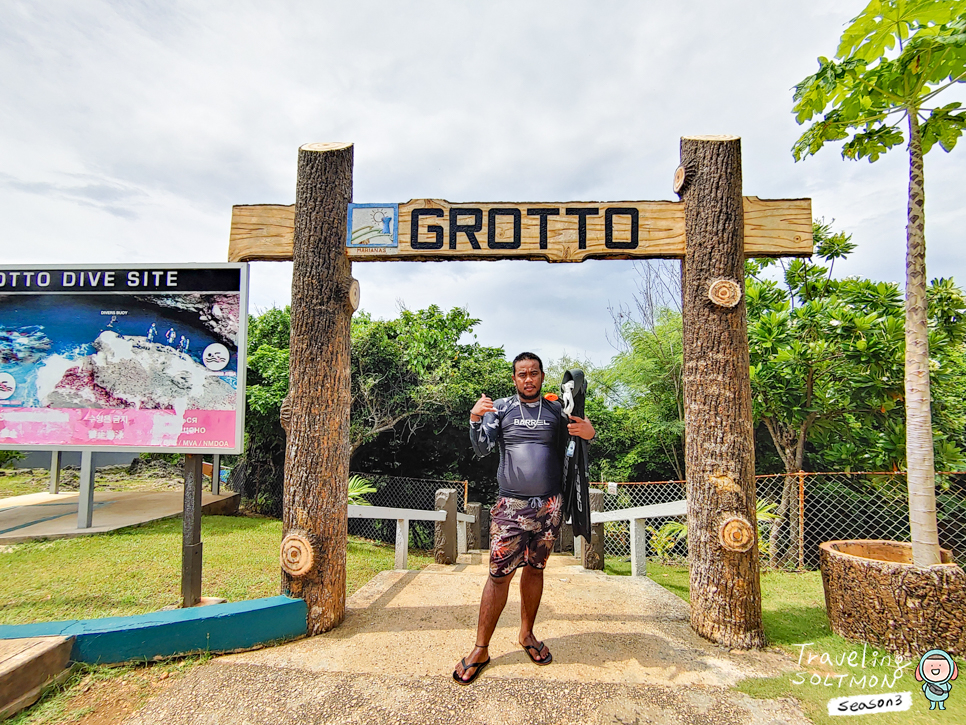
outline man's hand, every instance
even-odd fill
[[[479,399],[474,405],[470,413],[470,420],[473,422],[479,422],[485,413],[496,411],[492,400],[484,394]]]
[[[595,430],[589,419],[571,415],[568,425],[568,434],[587,440],[593,439],[595,435]]]

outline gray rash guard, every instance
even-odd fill
[[[517,396],[494,400],[496,412],[486,413],[480,422],[470,422],[470,440],[476,454],[482,457],[490,453],[496,446],[499,450],[500,462],[497,474],[500,495],[523,499],[556,495],[561,491],[563,449],[566,439],[566,425],[569,420],[564,416],[560,402],[543,399],[541,403],[521,403]]]

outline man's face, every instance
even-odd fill
[[[541,391],[544,375],[537,360],[526,359],[517,362],[514,367],[514,373],[513,377],[516,389],[521,399],[528,402],[537,400]]]

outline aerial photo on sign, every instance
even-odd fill
[[[0,267],[0,449],[161,448],[167,450],[241,452],[244,397],[244,348],[247,317],[247,265],[230,264],[205,267]]]

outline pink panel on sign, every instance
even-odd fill
[[[13,408],[0,410],[0,444],[7,446],[88,446],[163,447],[233,448],[235,444],[235,411],[212,411],[190,410],[180,414],[170,410]]]

